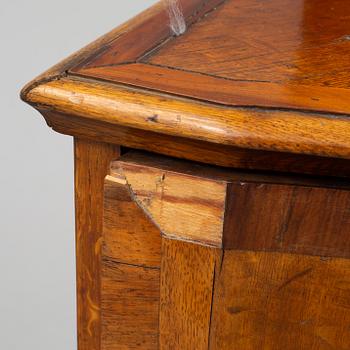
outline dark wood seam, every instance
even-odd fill
[[[122,38],[135,32],[143,28],[144,23],[142,23],[132,30],[124,33],[116,38],[113,39],[84,60],[76,66],[69,68],[75,71],[78,71],[82,69],[92,61],[97,58],[104,54],[110,47],[114,43]],[[228,0],[221,0],[223,1],[206,12],[200,17],[196,18],[201,9],[207,5],[210,0],[206,0],[199,5],[195,11],[190,16],[186,18],[188,27],[187,30],[188,31],[192,25],[196,23],[209,14],[214,11],[220,6],[224,4]],[[165,43],[172,39],[176,38],[176,36],[170,33],[168,37],[160,40],[160,42],[156,42],[152,47],[143,52],[138,53],[132,62],[135,63],[139,60],[141,60],[152,52],[152,53]],[[96,66],[91,66],[88,68],[97,68],[107,66],[115,66],[113,65],[98,65]],[[156,15],[158,16],[163,13],[161,12]],[[120,64],[126,64],[124,62]],[[120,63],[115,65],[118,66]]]
[[[106,255],[103,255],[102,257],[102,261],[107,261],[114,265],[122,265],[139,268],[143,268],[153,270],[160,270],[160,267],[144,265],[142,264],[135,264],[123,262]]]
[[[240,104],[234,105],[222,102],[213,101],[209,101],[203,98],[192,96],[178,94],[180,93],[162,91],[155,88],[139,86],[131,83],[117,82],[110,79],[96,77],[85,75],[84,70],[81,72],[77,72],[67,71],[68,78],[77,78],[79,80],[93,83],[94,81],[109,84],[115,87],[122,86],[140,90],[145,92],[160,93],[164,95],[168,95],[170,97],[176,97],[188,100],[189,101],[195,101],[212,105],[218,107],[218,108],[223,107],[234,109],[253,110],[267,112],[291,112],[301,114],[305,114],[306,118],[310,112],[316,116],[322,117],[344,119],[349,122],[350,112],[349,114],[337,112],[329,112],[320,110],[312,109],[267,106],[251,105],[244,105]],[[255,82],[247,80],[246,82]]]

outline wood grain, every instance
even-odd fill
[[[312,350],[329,349],[345,350],[350,348],[350,336],[349,329],[350,315],[349,311],[350,303],[350,261],[343,259],[324,259],[317,257],[272,253],[225,251],[222,267],[215,284],[215,290],[210,348],[214,350],[236,349],[253,350],[308,349]]]
[[[161,1],[153,16],[149,16],[129,30],[128,34],[119,37],[113,41],[96,55],[87,58],[83,63],[71,68],[72,72],[99,66],[108,66],[122,64],[129,62],[134,62],[168,40],[171,40],[175,33],[172,33],[168,9],[169,3],[166,1]],[[209,12],[216,8],[224,2],[224,0],[177,0],[177,5],[180,10],[188,29],[193,23],[199,20]]]
[[[136,203],[133,195],[125,181],[120,177],[108,175],[105,180],[104,197],[102,268],[101,297],[102,302],[101,319],[101,350],[126,349],[158,349],[159,322],[160,275],[161,255],[161,234],[159,230]]]
[[[162,250],[161,281],[160,314],[160,349],[207,350],[209,345],[209,339],[211,315],[213,287],[215,278],[215,274],[219,264],[220,258],[220,250],[211,248],[204,247],[193,244],[165,239],[163,239]]]
[[[350,184],[348,180],[322,179],[293,176],[249,173],[198,164],[142,152],[130,151],[119,159],[111,163],[111,177],[125,184],[113,187],[127,185],[133,199],[166,237],[227,249],[242,249],[289,252],[314,255],[349,256],[350,247],[348,243],[350,232],[346,229],[350,223]]]
[[[158,133],[120,126],[94,120],[87,120],[83,118],[54,112],[41,111],[49,126],[59,133],[75,136],[89,140],[99,140],[106,143],[123,145],[135,149],[146,150],[161,154],[193,161],[238,169],[269,170],[277,172],[322,175],[337,177],[350,177],[350,168],[348,160],[337,158],[308,156],[306,155],[276,152],[258,151],[217,144],[171,136]]]
[[[103,256],[114,260],[115,261],[139,266],[152,267],[160,267],[161,255],[161,233],[157,227],[152,223],[143,211],[135,202],[127,184],[120,184],[115,177],[109,176],[105,179],[104,198],[103,241]]]
[[[146,60],[151,63],[228,79],[262,82],[276,82],[282,86],[290,83],[310,86],[338,87],[349,88],[350,77],[347,73],[350,67],[347,57],[350,53],[350,48],[347,36],[349,32],[350,6],[349,2],[338,0],[267,0],[263,2],[256,0],[229,0],[201,21],[196,23],[186,35],[164,45]]]
[[[105,66],[83,69],[72,76],[94,78],[115,83],[122,83],[137,87],[144,88],[166,93],[223,105],[229,107],[259,107],[265,109],[282,109],[312,112],[318,112],[349,115],[350,111],[349,96],[350,98],[350,90],[345,88],[308,85],[293,83],[282,84],[266,81],[261,82],[241,80],[232,80],[204,74],[179,70],[169,67],[163,67],[139,63],[133,63],[125,65]],[[265,91],[270,92],[265,95]]]
[[[130,265],[121,264],[104,257],[102,265],[102,331],[101,350],[119,350],[138,349],[153,350],[158,349],[159,307],[159,269],[134,266]]]
[[[342,0],[179,0],[189,30],[178,38],[172,35],[163,1],[84,48],[29,83],[22,91],[21,98],[40,111],[53,130],[75,136],[75,162],[78,322],[78,350],[151,349],[298,349],[349,349],[350,295],[349,254],[349,182],[338,176],[350,176],[350,120],[349,35],[350,3]],[[155,154],[138,156],[133,153],[122,157],[112,168],[112,173],[103,186],[109,163],[119,152],[118,144],[129,147],[220,166],[255,170],[246,172],[159,158]],[[261,173],[256,170],[311,174],[318,176],[306,177]],[[160,231],[173,238],[189,240],[193,243],[160,238]],[[102,227],[104,232],[102,263],[100,257]],[[200,244],[226,247],[225,251]]]
[[[75,151],[75,192],[76,214],[76,244],[77,266],[77,302],[78,334],[78,344],[79,350],[100,350],[100,259],[100,253],[102,232],[103,212],[103,186],[104,178],[109,170],[109,164],[112,159],[118,156],[119,150],[117,146],[75,139],[74,147]]]
[[[344,158],[350,158],[350,143],[348,135],[350,131],[350,123],[349,118],[300,112],[223,108],[219,106],[170,97],[104,83],[90,83],[83,80],[62,79],[38,86],[27,93],[27,101],[35,105],[39,108],[45,108],[53,111],[75,115],[88,119],[170,135],[180,137],[244,148]]]
[[[226,208],[224,239],[224,248],[229,249],[284,252],[323,256],[345,257],[350,258],[350,189],[337,189],[308,186],[300,186],[259,183],[246,183],[242,182],[238,184],[231,184],[228,193],[228,200]]]
[[[206,245],[218,247],[222,247],[222,242],[226,197],[226,182],[203,176],[197,176],[174,170],[167,169],[161,161],[159,165],[156,159],[140,155],[132,160],[126,156],[119,160],[112,163],[111,176],[124,179],[132,192],[134,199],[161,231],[163,236],[180,240],[195,242]],[[142,161],[150,160],[149,164],[142,164]],[[163,157],[162,162],[168,162]]]
[[[227,1],[220,6],[220,0],[204,1],[193,0],[181,2],[185,16],[194,23],[184,35],[164,41],[152,33],[153,24],[166,33],[170,30],[163,2],[75,54],[27,86],[22,93],[22,98],[36,108],[59,112],[84,118],[86,124],[94,121],[210,143],[247,149],[349,159],[349,115],[348,63],[346,59],[349,48],[347,26],[350,8],[345,1],[283,0],[283,7],[278,0],[269,0],[262,6],[261,2],[254,0]],[[154,93],[122,87],[118,83],[131,84],[159,92]],[[133,57],[131,64],[118,65],[120,56]],[[137,59],[135,55],[144,51],[147,45],[152,49]],[[114,84],[102,84],[99,79],[109,80]],[[73,71],[84,78],[78,79],[71,75]],[[182,94],[188,96],[187,100],[175,97]],[[145,36],[135,44],[135,36]],[[118,52],[120,43],[126,49]],[[163,91],[173,94],[164,96]],[[325,12],[328,16],[318,16]]]
[[[350,65],[346,57],[350,54],[348,22],[350,15],[350,7],[347,2],[336,0],[269,0],[262,3],[256,0],[229,0],[218,6],[213,6],[213,10],[198,21],[183,35],[175,39],[164,42],[154,39],[154,32],[148,33],[153,26],[145,23],[136,37],[147,36],[137,47],[151,46],[147,40],[154,40],[153,50],[146,55],[139,53],[139,57],[135,57],[135,46],[125,48],[125,43],[116,44],[96,59],[92,58],[86,66],[71,69],[71,73],[145,88],[233,106],[242,106],[286,108],[349,114],[349,74]],[[154,17],[157,27],[166,29],[167,18]],[[122,38],[124,42],[135,42],[134,35],[130,35]],[[120,56],[127,56],[123,61]]]

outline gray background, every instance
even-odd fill
[[[0,131],[0,236],[0,348],[4,350],[72,350],[76,348],[75,279],[73,193],[73,173],[72,138],[54,133],[47,126],[39,114],[19,100],[19,90],[27,82],[60,60],[157,1],[153,0],[96,1],[68,0],[53,1],[43,0],[0,0],[0,56],[1,70],[0,93],[1,122]]]

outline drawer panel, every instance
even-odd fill
[[[230,184],[227,199],[226,216],[224,238],[224,245],[225,249],[284,252],[324,256],[350,257],[350,193],[348,189],[324,188],[313,185],[301,186],[302,185],[240,182]]]
[[[350,185],[344,180],[250,173],[198,164],[155,155],[132,151],[112,163],[110,173],[105,180],[104,199],[101,299],[102,350],[127,349],[208,349],[299,349],[348,348],[350,343],[347,326],[349,322],[350,294],[350,237]]]

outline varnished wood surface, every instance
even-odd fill
[[[135,61],[159,45],[172,38],[174,34],[171,27],[168,8],[170,2],[164,1],[160,1],[158,7],[154,6],[153,16],[148,16],[142,21],[136,23],[133,28],[129,28],[128,34],[118,37],[113,41],[103,47],[96,53],[77,66],[72,70],[78,70],[103,66],[108,66],[122,64]],[[217,7],[221,5],[225,0],[177,0],[177,5],[179,9],[187,28]]]
[[[216,270],[220,264],[220,250],[216,249],[199,246],[190,243],[180,242],[173,240],[163,239],[162,248],[161,278],[160,301],[160,349],[165,350],[172,349],[195,350],[207,350],[209,345],[211,315],[213,290]]]
[[[148,56],[145,62],[232,80],[267,82],[275,82],[283,85],[288,83],[350,89],[350,62],[348,58],[350,54],[349,36],[350,2],[339,0],[228,0],[204,19],[193,25],[188,33],[164,45],[156,52]]]
[[[109,170],[109,164],[112,159],[118,156],[119,150],[117,146],[76,139],[75,140],[75,188],[76,222],[77,290],[78,350],[100,350],[100,290],[101,286],[100,281],[100,273],[101,269],[100,256],[102,232],[103,212],[103,186],[104,178]]]
[[[311,111],[317,112],[350,115],[349,99],[350,95],[350,90],[343,88],[308,85],[297,83],[280,84],[275,82],[259,82],[243,80],[234,80],[180,70],[176,70],[170,67],[161,67],[137,62],[135,63],[117,66],[104,66],[84,69],[73,75],[84,77],[88,77],[115,83],[120,83],[167,93],[179,96],[211,102],[230,107],[245,107],[269,109],[295,110],[300,113]]]
[[[22,93],[22,98],[39,110],[54,111],[84,118],[86,125],[92,120],[194,140],[248,149],[341,158],[349,159],[349,91],[347,87],[347,46],[346,26],[349,6],[343,1],[283,0],[283,7],[275,0],[270,0],[263,4],[254,0],[197,2],[183,2],[185,14],[192,24],[184,35],[164,40],[159,48],[155,48],[159,43],[157,38],[149,53],[127,64],[116,65],[112,62],[119,54],[128,55],[145,49],[142,45],[152,39],[152,22],[164,29],[163,34],[170,30],[163,2],[69,58],[27,86]],[[155,90],[153,95],[144,90],[127,89],[120,86],[119,82]],[[312,21],[313,15],[329,8],[326,16],[320,19],[322,26]],[[290,63],[296,56],[299,48],[304,56],[296,63]],[[259,74],[273,74],[277,79],[259,78]],[[177,62],[191,66],[188,71],[186,67],[176,67]],[[128,50],[117,51],[121,42],[124,48],[131,46]],[[212,72],[202,72],[205,66],[213,68]],[[101,83],[98,79],[107,79],[114,84]],[[186,57],[177,54],[183,46]],[[145,40],[135,40],[140,34],[145,35]],[[174,95],[188,96],[187,100],[180,99]],[[217,34],[214,30],[230,28]],[[289,79],[291,75],[296,76],[299,71],[298,79]],[[162,66],[165,61],[175,66]],[[234,74],[248,75],[239,79]],[[190,71],[196,66],[200,72]],[[257,77],[252,81],[250,73]],[[251,65],[250,58],[257,63]]]
[[[224,108],[219,106],[181,99],[175,99],[165,95],[161,95],[104,83],[96,83],[92,85],[88,81],[76,79],[62,79],[58,81],[53,81],[36,87],[27,93],[27,99],[38,108],[80,116],[88,119],[180,137],[245,148],[272,151],[281,151],[293,153],[350,158],[350,140],[348,136],[350,131],[350,120],[346,117],[339,117],[335,118],[329,115],[298,113],[290,111],[255,110]]]
[[[225,221],[224,244],[225,249],[284,252],[310,255],[344,257],[350,258],[350,189],[337,189],[308,186],[303,186],[268,184],[262,182],[248,183],[242,181],[238,184],[232,183],[229,187]]]
[[[120,41],[116,41],[104,52],[96,58],[92,57],[84,67],[72,68],[71,73],[118,82],[229,105],[286,108],[322,111],[348,114],[350,110],[349,99],[349,63],[347,58],[350,54],[348,21],[350,17],[350,7],[347,2],[336,0],[270,0],[262,2],[257,0],[228,0],[218,6],[214,6],[211,12],[192,25],[184,35],[165,42],[153,39],[153,44],[144,39],[140,45],[143,53],[148,44],[150,53],[135,55],[133,49],[127,49],[131,54],[123,60],[126,37]],[[129,34],[129,42],[142,33],[147,33],[152,26],[145,22],[142,32],[138,28]],[[168,28],[165,16],[157,19],[157,25],[163,21],[163,27]],[[154,31],[147,38],[154,36]]]
[[[211,334],[210,349],[219,350],[243,349],[248,350],[297,350],[301,349],[316,350],[345,350],[350,348],[350,335],[348,326],[350,321],[350,261],[346,259],[329,259],[299,255],[291,255],[287,254],[225,251],[221,270],[217,275],[213,305],[213,313]]]

